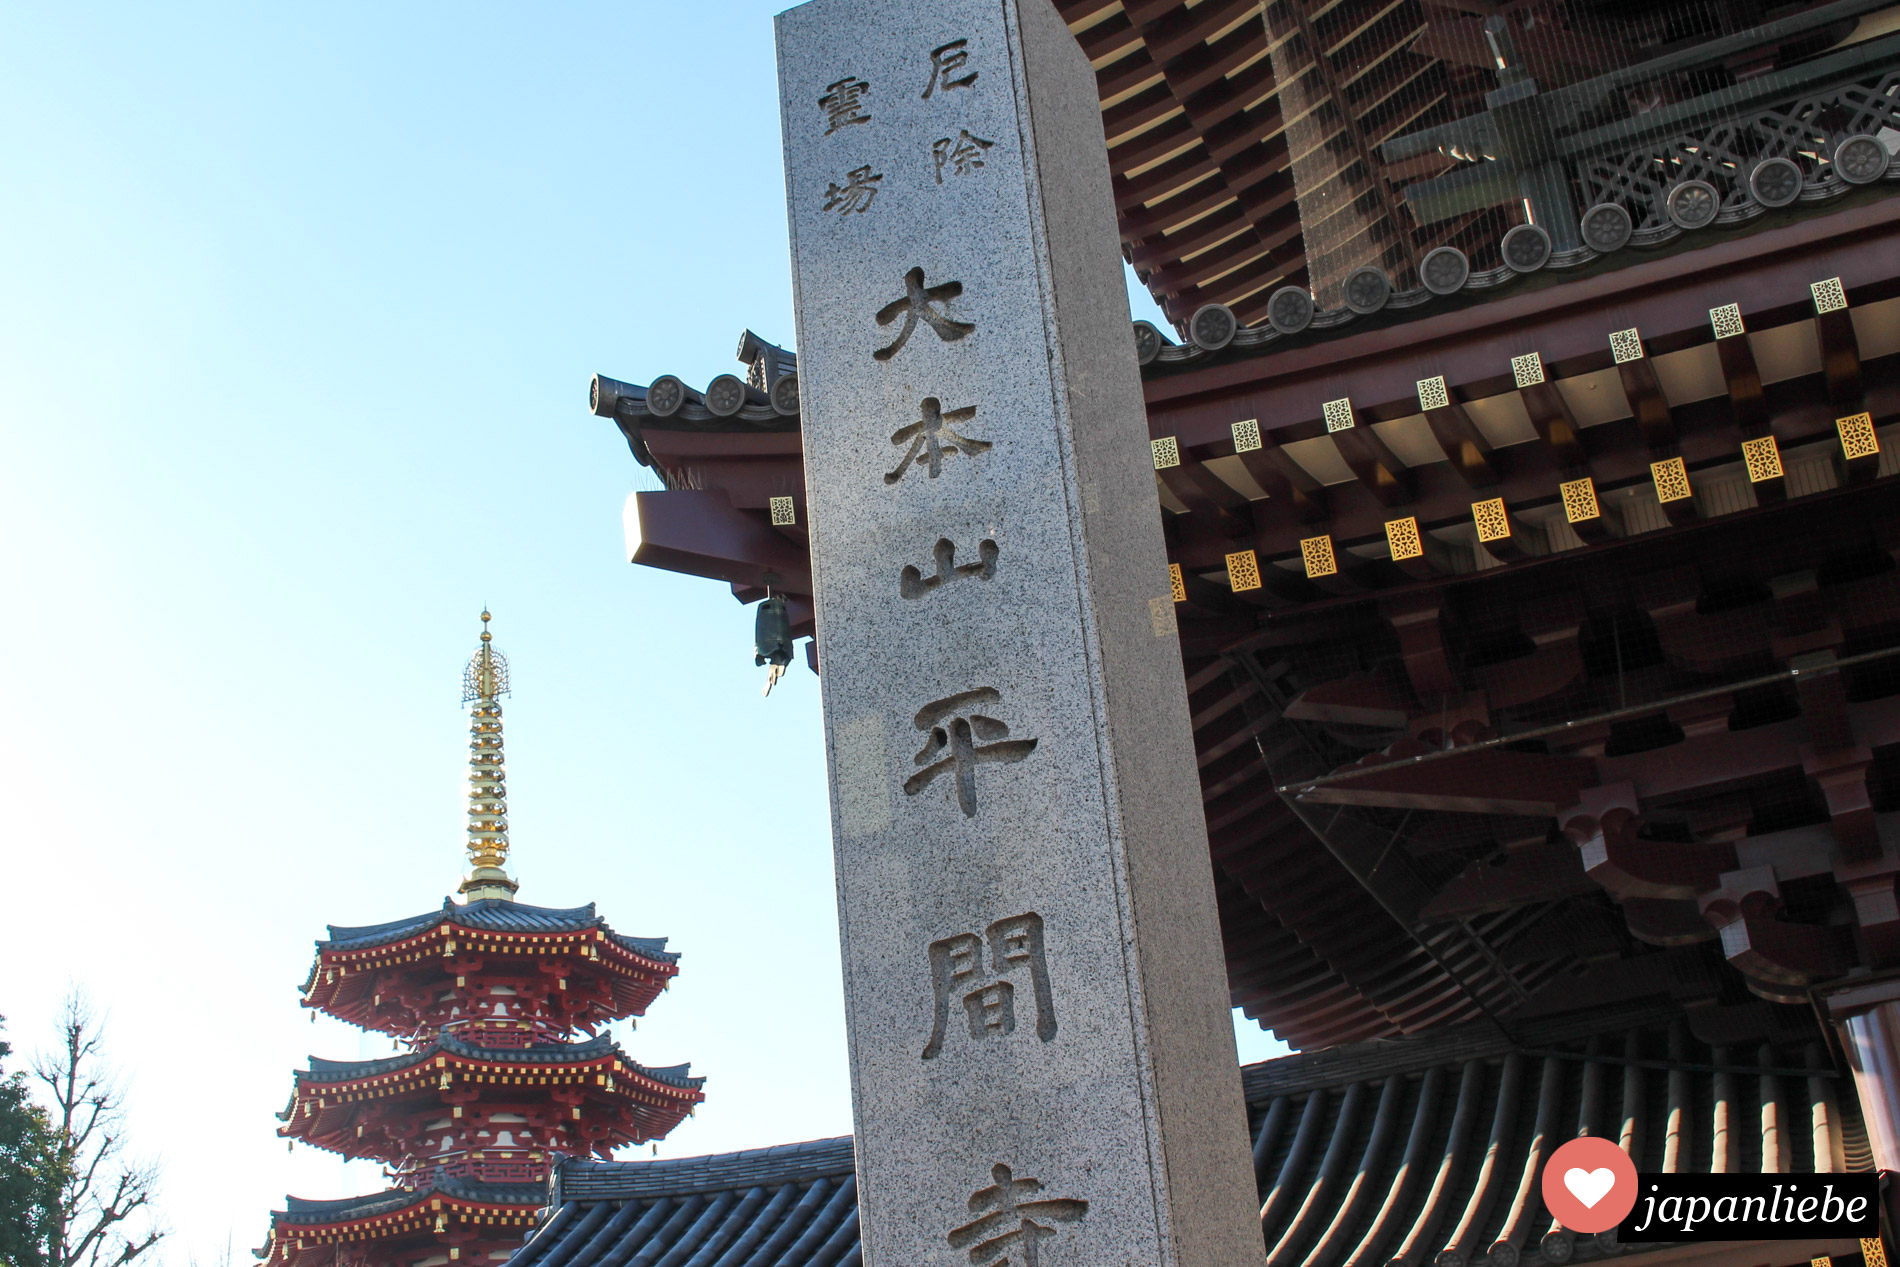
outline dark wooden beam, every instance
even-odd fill
[[[1462,404],[1451,396],[1443,376],[1435,376],[1415,383],[1417,400],[1439,446],[1460,476],[1473,488],[1487,488],[1499,483],[1499,472],[1492,459],[1492,446],[1472,421]]]
[[[1530,420],[1558,468],[1568,474],[1588,474],[1588,457],[1581,438],[1581,429],[1561,391],[1548,378],[1540,354],[1531,352],[1511,358],[1511,364],[1515,383]]]

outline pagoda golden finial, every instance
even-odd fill
[[[518,886],[504,869],[509,848],[507,822],[501,710],[497,698],[509,693],[507,658],[494,647],[488,625],[492,615],[484,608],[480,647],[464,668],[462,702],[471,705],[469,800],[467,847],[470,869],[459,890],[467,900],[512,900]]]

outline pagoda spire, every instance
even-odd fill
[[[498,697],[509,693],[508,668],[505,656],[493,647],[488,625],[491,614],[483,610],[480,647],[464,669],[462,703],[472,704],[467,848],[470,870],[458,889],[469,901],[485,899],[512,901],[518,886],[504,868],[509,848],[501,712]]]

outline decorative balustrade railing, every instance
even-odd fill
[[[1881,130],[1900,143],[1900,33],[1890,33],[1738,79],[1728,67],[1761,53],[1782,55],[1886,4],[1881,0],[1840,1],[1583,82],[1547,91],[1514,67],[1509,22],[1494,18],[1486,25],[1498,55],[1500,87],[1486,95],[1486,112],[1388,141],[1380,149],[1385,161],[1396,162],[1438,150],[1467,161],[1448,173],[1406,186],[1404,200],[1419,224],[1436,223],[1496,204],[1523,201],[1530,210],[1530,232],[1506,235],[1504,262],[1521,271],[1583,247],[1602,253],[1628,245],[1653,245],[1679,233],[1870,182],[1886,175],[1892,157]],[[1729,81],[1708,91],[1710,78]]]

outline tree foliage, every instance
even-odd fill
[[[156,1167],[126,1156],[123,1093],[102,1055],[102,1025],[83,996],[76,993],[68,997],[60,1018],[60,1047],[36,1060],[33,1076],[47,1088],[54,1106],[50,1121],[58,1145],[59,1181],[45,1267],[124,1267],[149,1252],[165,1234],[153,1217]]]
[[[10,1045],[0,1039],[0,1263],[8,1267],[48,1267],[57,1226],[55,1217],[64,1176],[58,1137],[44,1111],[31,1101],[24,1073],[5,1073],[4,1062],[11,1053]]]

